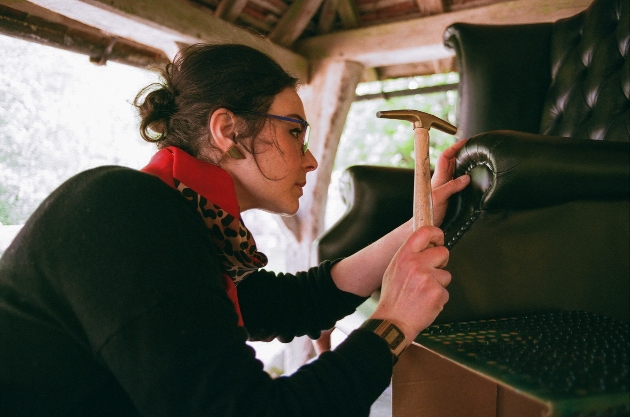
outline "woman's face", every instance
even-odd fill
[[[302,152],[303,136],[296,133],[304,128],[299,123],[267,117],[265,124],[256,140],[256,161],[251,154],[244,152],[246,158],[242,160],[231,160],[229,166],[222,165],[231,175],[235,182],[237,198],[242,211],[255,208],[279,214],[294,215],[299,207],[299,199],[303,194],[303,188],[306,184],[306,174],[316,169],[318,164],[310,151]],[[267,114],[295,119],[305,120],[305,113],[301,99],[292,88],[286,88],[276,96]]]

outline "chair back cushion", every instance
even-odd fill
[[[507,130],[588,139],[618,141],[630,141],[630,65],[628,61],[628,51],[630,46],[628,0],[595,0],[586,10],[574,16],[551,23],[508,25],[485,25],[465,23],[456,23],[448,27],[444,34],[444,44],[455,51],[460,75],[457,124],[459,137],[468,138],[480,133],[495,130]]]
[[[551,44],[551,84],[544,103],[540,133],[548,135],[600,140],[630,141],[630,67],[628,57],[630,46],[629,23],[629,0],[596,0],[583,12],[570,18],[559,20],[553,25]]]
[[[486,131],[506,129],[531,133],[538,133],[540,126],[544,99],[550,84],[550,43],[552,28],[552,23],[545,23],[522,25],[484,25],[468,23],[455,23],[447,28],[444,34],[444,44],[455,51],[460,78],[458,89],[457,117],[458,137],[467,138]]]

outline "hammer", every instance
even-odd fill
[[[444,132],[452,135],[457,132],[457,128],[449,123],[437,117],[427,113],[415,110],[392,110],[390,111],[381,111],[376,113],[377,117],[382,118],[406,120],[413,124],[414,132],[415,166],[413,212],[413,229],[415,230],[422,226],[433,226],[433,213],[429,151],[429,130],[432,126]]]

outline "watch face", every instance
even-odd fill
[[[393,356],[393,363],[396,363],[398,357],[406,347],[407,343],[405,343],[405,335],[395,324],[386,320],[374,319],[369,319],[365,321],[361,327],[372,331],[384,340],[387,344]]]
[[[392,348],[396,348],[404,339],[404,335],[398,329],[391,324],[383,333],[383,338]]]

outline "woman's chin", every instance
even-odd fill
[[[293,216],[298,212],[299,208],[299,202],[295,207],[287,208],[269,209],[261,208],[260,210],[273,214],[275,214],[286,217],[291,217]]]
[[[282,213],[279,213],[281,216],[290,217],[294,216],[298,211],[299,209],[299,205],[294,209],[290,210],[286,210]]]

